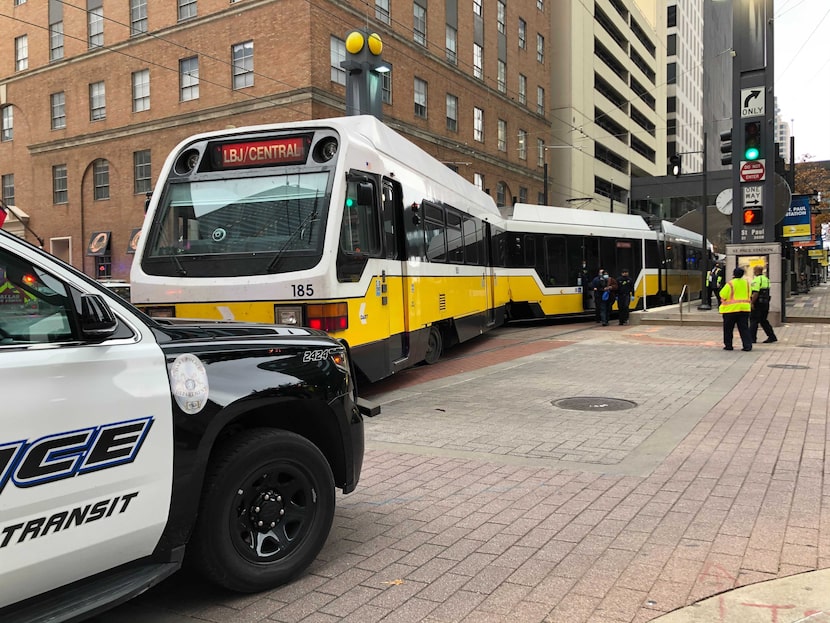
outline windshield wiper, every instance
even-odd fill
[[[315,198],[314,206],[312,210],[300,224],[291,234],[282,246],[276,253],[271,261],[266,268],[265,273],[271,273],[276,272],[276,269],[286,250],[296,239],[298,235],[304,231],[306,226],[310,224],[316,220],[318,214],[317,205],[317,198]]]

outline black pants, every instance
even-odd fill
[[[734,329],[737,326],[742,344],[743,350],[751,350],[752,344],[749,328],[749,312],[744,311],[742,312],[723,313],[723,339],[724,347],[732,350]]]
[[[594,290],[593,293],[594,300],[595,322],[601,322],[601,310],[603,305],[602,296],[602,291],[598,290]]]
[[[750,335],[753,342],[757,342],[758,325],[762,327],[767,337],[777,339],[773,329],[768,320],[769,304],[765,304],[756,302],[750,314],[749,329]]]
[[[617,301],[618,305],[619,313],[618,319],[620,324],[626,323],[629,321],[630,311],[629,307],[630,303],[630,296],[620,296]]]

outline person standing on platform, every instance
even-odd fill
[[[733,350],[733,345],[734,328],[737,326],[744,351],[752,351],[752,342],[749,329],[749,319],[751,307],[750,294],[750,285],[744,278],[744,268],[736,267],[733,271],[733,279],[726,283],[719,292],[721,301],[719,309],[723,319],[723,334],[724,350]]]
[[[595,316],[595,322],[601,323],[602,292],[606,282],[603,279],[604,270],[600,268],[597,275],[591,280],[590,288],[593,295]]]
[[[720,263],[716,263],[708,274],[707,277],[707,285],[709,292],[709,299],[711,300],[712,293],[715,296],[718,306],[721,304],[720,291],[724,284],[724,274],[723,267]]]
[[[768,320],[769,307],[770,303],[770,281],[763,273],[763,267],[757,264],[754,268],[754,278],[751,284],[751,308],[749,330],[753,343],[757,343],[757,335],[759,323],[768,338],[763,343],[773,343],[778,340],[771,325]]]
[[[618,319],[620,325],[629,325],[630,305],[631,297],[633,293],[634,285],[634,280],[630,277],[628,269],[622,268],[620,276],[617,280],[617,299],[619,314]]]
[[[617,282],[613,277],[610,277],[607,271],[603,271],[600,301],[600,318],[602,326],[608,326],[609,322],[610,314],[616,296],[616,292],[618,287]]]

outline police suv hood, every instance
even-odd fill
[[[329,346],[331,339],[325,332],[309,328],[278,325],[260,324],[180,319],[153,319],[154,323],[150,325],[153,330],[160,345],[178,342],[199,341],[223,341],[237,339],[256,339],[292,342],[321,342],[321,337]]]

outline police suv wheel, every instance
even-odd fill
[[[255,592],[274,587],[293,579],[313,561],[325,543],[333,521],[335,504],[334,481],[329,464],[318,448],[300,435],[266,428],[240,432],[209,466],[200,512],[191,544],[194,565],[207,579],[234,591]]]

